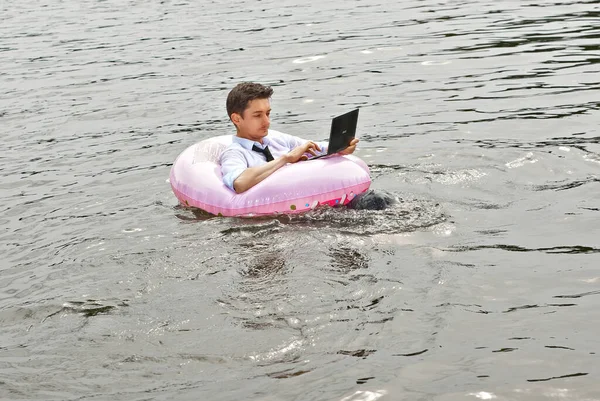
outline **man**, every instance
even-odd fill
[[[317,155],[326,153],[328,144],[309,141],[293,136],[269,130],[271,109],[270,100],[273,92],[272,88],[257,83],[245,82],[238,85],[229,92],[226,103],[228,114],[237,131],[232,143],[223,153],[220,160],[224,184],[237,193],[245,192],[268,177],[280,168],[289,163],[294,163],[308,159],[307,154]],[[359,139],[353,139],[348,147],[338,154],[342,155],[353,154]]]

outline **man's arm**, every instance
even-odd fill
[[[280,157],[260,166],[246,168],[233,182],[233,189],[238,194],[246,191],[271,175],[277,170],[287,164],[287,155]]]
[[[246,191],[262,181],[271,175],[280,168],[289,163],[293,163],[307,159],[306,153],[316,154],[319,149],[318,145],[311,141],[309,141],[297,147],[285,155],[280,157],[260,166],[246,168],[233,182],[233,188],[236,193],[241,193]]]

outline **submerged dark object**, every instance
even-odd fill
[[[358,210],[383,210],[394,204],[398,202],[397,198],[390,194],[382,191],[369,190],[357,196],[349,202],[347,206],[350,208]]]

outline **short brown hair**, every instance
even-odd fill
[[[259,83],[247,82],[242,82],[234,87],[227,96],[226,105],[227,112],[230,118],[233,113],[237,113],[243,115],[244,110],[248,107],[249,102],[256,99],[269,99],[273,93],[273,89],[269,86],[265,86]]]

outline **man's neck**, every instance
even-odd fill
[[[257,140],[252,139],[244,136],[239,134],[241,133],[238,131],[236,131],[236,136],[243,139],[251,140],[251,141],[260,143],[261,145],[264,144],[264,140],[263,142],[264,137]]]

